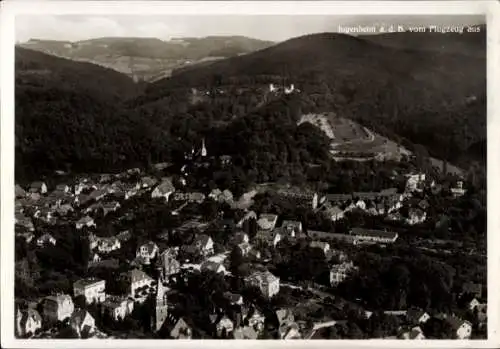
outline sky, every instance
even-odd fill
[[[378,24],[413,25],[467,25],[484,23],[484,16],[453,16],[449,15],[419,16],[387,16],[317,15],[235,15],[228,16],[214,15],[193,16],[185,15],[168,16],[162,15],[25,15],[20,15],[15,18],[16,36],[16,42],[24,42],[30,39],[44,39],[70,41],[75,41],[103,37],[153,37],[165,40],[175,37],[202,37],[212,35],[240,35],[263,40],[280,41],[307,34],[323,32],[339,32],[339,26],[366,26]]]

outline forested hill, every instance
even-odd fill
[[[119,165],[131,148],[131,143],[141,141],[141,130],[149,126],[125,114],[121,101],[135,95],[140,87],[128,77],[115,71],[87,63],[80,63],[21,48],[16,48],[15,106],[16,120],[15,138],[16,142],[16,178],[35,178],[44,174],[52,174],[54,170],[65,170],[70,169],[83,171]]]
[[[114,70],[84,62],[77,62],[36,51],[19,47],[15,48],[16,88],[41,88],[46,89],[50,87],[56,87],[62,89],[78,91],[84,91],[102,99],[118,101],[133,97],[140,91],[140,85],[134,83],[132,79],[125,75]]]
[[[376,39],[329,33],[314,34],[292,39],[269,48],[246,55],[216,62],[207,66],[197,67],[152,84],[146,89],[144,101],[159,100],[178,88],[187,87],[207,87],[214,84],[229,85],[240,82],[250,84],[261,83],[268,77],[286,78],[287,83],[293,82],[309,98],[314,99],[321,108],[335,111],[342,116],[350,117],[375,128],[382,133],[397,138],[408,138],[411,142],[425,145],[431,153],[439,157],[451,158],[476,142],[486,138],[485,125],[486,111],[485,103],[486,87],[485,32],[462,34],[452,34],[412,33],[421,42],[429,39],[434,50],[421,50],[418,44],[404,46],[402,36],[394,35],[394,43],[390,45],[391,36]],[[438,50],[440,43],[449,49]],[[478,54],[470,55],[474,51]]]
[[[459,54],[453,51],[423,50],[395,45],[381,44],[358,37],[328,33],[323,33],[296,38],[263,50],[187,70],[167,79],[143,86],[136,84],[125,75],[99,66],[67,60],[16,47],[16,178],[34,179],[59,169],[80,172],[108,172],[132,166],[170,160],[188,149],[204,135],[213,155],[219,155],[231,148],[242,161],[239,170],[247,171],[270,167],[263,173],[257,173],[253,177],[264,180],[278,176],[280,169],[297,178],[308,162],[321,163],[326,154],[314,158],[318,147],[300,152],[307,140],[319,136],[312,128],[292,126],[298,114],[319,110],[336,112],[340,116],[352,118],[397,141],[424,145],[435,157],[451,159],[475,158],[486,137],[486,66],[484,56]],[[302,91],[292,98],[279,99],[270,105],[265,92],[270,82],[281,83],[293,84]],[[225,93],[193,103],[192,88],[204,91],[220,87]],[[248,134],[249,130],[260,130],[257,139],[247,138],[245,142],[233,139]],[[440,40],[447,41],[448,35],[432,38],[435,48]],[[299,134],[304,138],[295,144],[289,141]],[[468,36],[463,45],[478,44]],[[482,41],[484,33],[478,33],[476,38]]]

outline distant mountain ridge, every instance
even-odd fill
[[[486,32],[452,34],[432,33],[411,33],[364,36],[352,36],[335,33],[320,33],[294,38],[262,50],[212,63],[205,66],[196,66],[146,86],[144,102],[160,101],[172,91],[185,87],[209,87],[216,81],[222,85],[240,81],[265,81],[274,76],[279,76],[303,91],[305,103],[313,109],[319,105],[342,116],[354,119],[395,140],[406,138],[416,144],[426,145],[434,156],[451,159],[476,142],[483,140],[486,136]],[[425,50],[425,41],[430,43]]]
[[[212,60],[221,59],[251,52],[271,46],[273,42],[254,39],[241,36],[209,36],[202,38],[177,38],[167,41],[156,38],[108,37],[84,40],[74,42],[66,41],[32,39],[24,43],[17,44],[21,47],[39,51],[60,57],[80,61],[85,61],[113,69],[128,75],[137,80],[149,81],[169,76],[172,70],[190,65],[208,59]]]
[[[477,159],[485,147],[486,131],[486,65],[482,33],[474,37],[456,36],[432,36],[434,48],[454,42],[448,49],[419,49],[415,43],[396,38],[384,37],[383,45],[367,38],[331,33],[321,33],[300,37],[257,51],[181,70],[176,74],[153,83],[137,84],[128,76],[100,66],[61,58],[20,47],[16,49],[16,170],[21,176],[34,178],[58,169],[65,164],[75,172],[108,171],[155,161],[169,161],[202,135],[214,150],[214,140],[222,141],[220,148],[241,151],[243,161],[254,152],[254,145],[263,144],[258,139],[246,144],[223,143],[225,138],[259,138],[254,133],[238,133],[248,128],[262,131],[261,121],[271,116],[277,124],[266,126],[267,142],[284,128],[283,142],[295,131],[294,117],[308,112],[329,111],[341,117],[349,118],[410,149],[412,144],[423,144],[432,156],[452,161],[461,157]],[[274,98],[274,107],[266,106],[266,94],[270,82],[292,84],[302,92],[287,98]],[[197,90],[204,93],[204,102],[193,105],[191,95]],[[463,47],[465,51],[477,50],[477,55],[458,54],[456,47]],[[106,38],[90,46],[108,45]],[[206,93],[220,89],[227,92],[220,95]],[[283,118],[288,124],[280,124]]]

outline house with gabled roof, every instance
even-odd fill
[[[148,176],[143,176],[136,185],[136,189],[142,189],[151,188],[157,184],[158,180],[155,178]]]
[[[56,246],[56,240],[51,234],[47,233],[45,233],[36,240],[37,246],[40,247],[44,247],[50,245]]]
[[[142,264],[149,264],[152,259],[156,258],[159,252],[159,248],[157,244],[151,241],[148,241],[137,248],[136,254],[136,258],[138,258]]]
[[[157,263],[157,268],[159,268],[163,279],[167,279],[171,275],[178,273],[180,270],[180,264],[177,258],[178,254],[178,250],[173,248],[168,248],[163,251],[159,256]]]
[[[238,243],[237,247],[243,256],[248,256],[249,254],[252,250],[252,245],[247,242],[244,242],[239,244]]]
[[[103,254],[107,254],[120,249],[121,248],[121,244],[120,240],[116,237],[107,237],[105,238],[99,238],[99,240],[97,244],[97,249],[99,253]]]
[[[71,316],[70,321],[70,325],[72,329],[76,332],[79,338],[88,338],[94,334],[96,330],[95,320],[90,314],[87,310],[81,309],[77,309]]]
[[[95,223],[93,218],[92,218],[87,215],[87,216],[82,217],[81,219],[77,221],[75,225],[76,227],[76,229],[81,229],[84,227],[89,227],[87,228],[94,227],[95,227]]]
[[[420,326],[416,326],[411,329],[411,330],[401,333],[399,337],[402,339],[407,340],[422,340],[426,339],[426,338]]]
[[[454,332],[455,337],[458,339],[469,339],[472,333],[472,325],[469,321],[463,320],[455,316],[449,316],[444,320],[450,324]]]
[[[134,269],[122,275],[122,276],[129,284],[129,296],[133,298],[138,298],[145,294],[149,289],[155,280],[144,272],[138,269]]]
[[[210,316],[210,320],[215,330],[215,334],[217,338],[226,338],[231,335],[233,330],[234,330],[234,324],[232,320],[226,315],[220,314],[218,315],[214,314]]]
[[[344,211],[338,206],[333,206],[333,207],[328,204],[329,205],[326,205],[323,211],[324,216],[334,222],[344,218]]]
[[[106,299],[105,287],[106,281],[94,278],[87,278],[85,279],[81,279],[77,281],[73,284],[74,296],[76,297],[80,296],[84,296],[87,304],[96,303],[101,303]]]
[[[210,255],[214,253],[214,243],[211,237],[205,234],[198,234],[195,238],[192,244],[198,251],[201,255],[206,256]]]
[[[279,242],[282,238],[280,229],[276,229],[271,231],[265,230],[261,230],[257,231],[256,235],[254,238],[255,240],[263,242],[270,246],[276,247]]]
[[[259,288],[262,293],[266,298],[270,298],[279,292],[280,284],[280,279],[272,274],[272,273],[267,270],[263,272],[261,271],[257,271],[248,276],[245,280],[246,283],[252,286]]]
[[[224,274],[226,273],[226,269],[222,263],[218,263],[213,261],[208,260],[201,264],[200,270],[203,271],[208,271],[213,272],[218,274],[220,273]]]
[[[43,309],[43,315],[44,321],[48,321],[50,323],[55,323],[58,321],[63,321],[66,319],[70,318],[71,314],[73,314],[74,308],[74,304],[72,299],[70,295],[64,294],[59,294],[55,295],[49,296],[42,301]]]
[[[251,326],[245,326],[241,327],[238,327],[233,330],[231,338],[234,339],[244,340],[245,339],[254,340],[258,338],[258,334],[256,330]]]
[[[301,233],[302,233],[303,229],[301,221],[284,220],[281,226],[282,234],[285,236],[291,237],[295,237]]]
[[[166,332],[171,339],[192,339],[192,329],[182,317],[178,317],[172,314],[168,314],[164,327],[165,325]]]
[[[107,296],[105,300],[102,304],[102,313],[107,315],[111,317],[114,321],[118,321],[122,320],[126,317],[131,314],[134,308],[134,302],[132,299],[122,296]]]
[[[325,255],[329,252],[330,248],[330,246],[328,242],[312,240],[310,244],[310,247],[314,249],[320,249]]]
[[[30,337],[42,328],[42,318],[36,309],[29,308],[21,311],[18,308],[17,313],[17,329],[16,327],[17,336],[22,337]]]
[[[410,225],[414,225],[423,223],[426,220],[427,214],[425,211],[419,208],[410,208],[408,211],[408,216],[406,219],[406,223]]]
[[[259,217],[257,223],[261,230],[271,230],[275,229],[276,224],[278,220],[278,215],[265,213],[262,213]]]
[[[332,265],[330,272],[330,283],[332,286],[336,286],[342,282],[350,276],[357,269],[354,265],[352,261],[348,261],[350,262],[345,262],[338,264]]]
[[[151,196],[153,198],[163,198],[167,201],[168,201],[170,197],[175,191],[175,187],[174,187],[170,178],[162,178],[162,182],[152,191]]]
[[[412,324],[422,324],[426,322],[430,319],[430,315],[426,312],[423,310],[415,308],[409,308],[406,314],[408,322]]]
[[[44,182],[40,181],[36,181],[30,184],[29,192],[34,193],[43,194],[47,193],[47,186]]]
[[[280,309],[275,312],[278,322],[278,332],[281,339],[300,339],[301,335],[298,326],[295,321],[293,313],[290,309]]]

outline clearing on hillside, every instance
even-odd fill
[[[333,113],[324,113],[322,114],[309,114],[303,115],[298,123],[308,122],[318,127],[332,140],[330,151],[335,160],[341,161],[346,160],[365,161],[374,159],[379,161],[388,160],[394,160],[399,161],[401,158],[400,147],[394,142],[377,134],[349,119],[342,118],[337,116]]]

